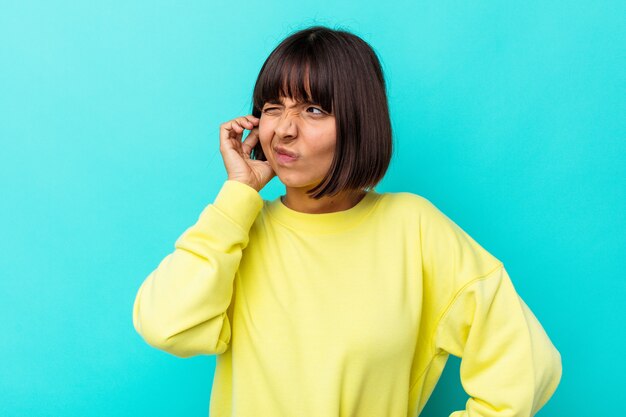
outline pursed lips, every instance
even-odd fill
[[[289,157],[296,160],[297,156],[296,154],[285,149],[280,147],[277,147],[273,150],[279,155],[281,155]]]

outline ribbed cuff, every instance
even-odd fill
[[[224,213],[245,230],[249,230],[263,206],[263,200],[258,191],[248,185],[236,180],[226,180],[216,197],[213,206]]]

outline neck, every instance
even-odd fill
[[[342,192],[334,196],[325,196],[319,199],[315,199],[306,194],[306,189],[291,188],[287,187],[285,196],[281,196],[281,200],[285,206],[295,211],[312,214],[318,214],[335,212],[347,210],[355,206],[366,194],[365,190],[349,191]]]

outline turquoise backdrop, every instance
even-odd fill
[[[215,358],[208,356],[181,359],[147,346],[132,328],[132,304],[140,283],[174,247],[175,239],[196,220],[203,207],[212,202],[226,176],[219,151],[219,123],[250,112],[252,87],[264,60],[283,37],[314,23],[350,30],[367,40],[380,56],[387,79],[396,148],[391,167],[377,192],[409,191],[427,197],[488,250],[504,262],[520,295],[536,314],[562,355],[564,371],[558,391],[538,415],[542,417],[589,417],[617,415],[623,408],[626,285],[624,276],[626,218],[625,3],[617,1],[375,1],[261,2],[139,1],[3,1],[0,14],[0,231],[0,414],[4,416],[207,416]],[[460,359],[452,357],[422,417],[441,417],[465,406],[466,397],[458,378]],[[284,192],[276,177],[260,194],[270,200]]]

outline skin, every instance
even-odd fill
[[[229,179],[240,181],[260,191],[276,174],[286,188],[286,194],[280,198],[289,209],[305,213],[316,214],[335,212],[346,210],[356,205],[365,195],[364,190],[352,191],[345,191],[334,196],[325,196],[318,200],[311,198],[306,192],[321,181],[330,167],[334,154],[336,142],[335,116],[323,111],[320,106],[310,103],[297,103],[289,98],[282,97],[280,103],[264,103],[260,119],[250,115],[242,116],[224,123],[220,127],[220,148]],[[289,163],[281,163],[275,150],[276,145],[282,147],[299,156],[296,161]],[[259,140],[268,161],[259,161],[250,159],[250,152]],[[244,129],[249,129],[250,133],[242,144],[241,139]]]
[[[286,187],[286,195],[282,197],[283,204],[296,211],[307,213],[327,213],[345,210],[354,206],[365,194],[364,192],[352,193],[346,192],[333,196],[325,196],[318,200],[312,198],[305,192],[321,182],[329,169],[335,152],[336,138],[335,116],[323,111],[321,107],[310,103],[297,103],[289,98],[283,98],[281,104],[267,103],[263,107],[258,129],[259,139],[264,152],[272,168]],[[280,161],[274,147],[281,146],[299,156],[294,162],[284,163]]]

